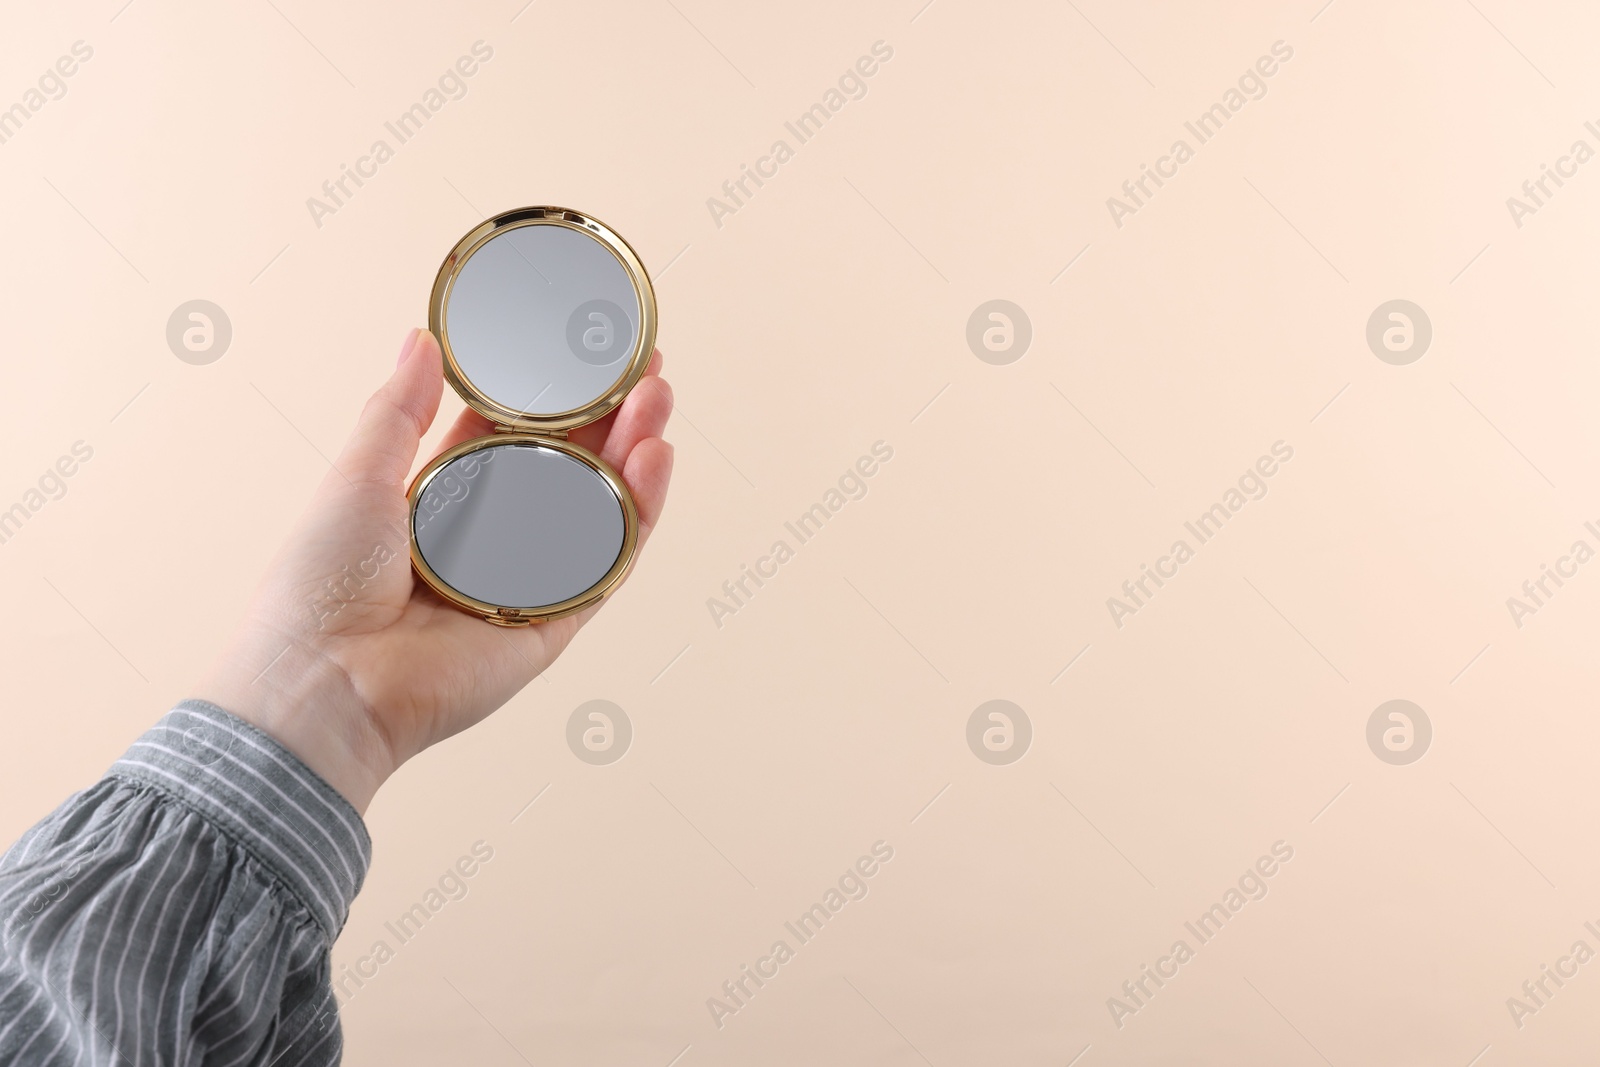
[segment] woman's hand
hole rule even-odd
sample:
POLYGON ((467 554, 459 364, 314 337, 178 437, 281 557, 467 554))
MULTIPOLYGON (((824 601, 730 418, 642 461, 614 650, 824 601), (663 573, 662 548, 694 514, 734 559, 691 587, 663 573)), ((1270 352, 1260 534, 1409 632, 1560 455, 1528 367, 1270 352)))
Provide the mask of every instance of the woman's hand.
MULTIPOLYGON (((517 628, 501 628, 452 608, 414 577, 409 560, 407 485, 419 442, 435 417, 442 394, 442 356, 433 335, 418 329, 405 341, 394 376, 370 399, 346 447, 267 573, 232 644, 195 696, 210 701, 275 736, 364 813, 379 785, 409 757, 489 716, 551 663, 600 605, 573 616, 517 628)), ((597 454, 622 475, 638 506, 641 548, 662 511, 672 467, 673 447, 660 438, 672 409, 671 387, 659 375, 662 358, 657 350, 640 381, 616 412, 570 433, 570 439, 597 454)), ((467 408, 445 438, 442 449, 492 431, 486 419, 467 408)))

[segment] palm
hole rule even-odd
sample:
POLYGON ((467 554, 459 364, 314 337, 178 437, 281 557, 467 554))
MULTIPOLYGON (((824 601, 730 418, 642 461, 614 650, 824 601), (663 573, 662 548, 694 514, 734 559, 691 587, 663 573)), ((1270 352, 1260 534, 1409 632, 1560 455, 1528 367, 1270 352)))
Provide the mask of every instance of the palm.
MULTIPOLYGON (((252 720, 281 722, 286 716, 266 699, 275 688, 282 705, 314 687, 322 701, 318 713, 337 720, 316 730, 351 736, 375 731, 387 751, 382 775, 422 749, 484 719, 551 664, 600 605, 568 617, 518 628, 498 627, 456 610, 415 579, 409 564, 407 481, 420 438, 434 418, 442 391, 439 349, 424 333, 389 383, 374 398, 266 581, 235 649, 205 688, 224 706, 252 720), (377 554, 382 561, 373 575, 369 563, 329 601, 329 586, 377 554), (298 655, 255 673, 280 648, 298 655), (256 684, 276 670, 267 687, 256 684)), ((641 548, 662 510, 671 468, 671 448, 659 437, 671 412, 671 390, 659 376, 661 353, 655 352, 645 376, 615 412, 570 434, 570 440, 595 453, 620 473, 638 505, 641 548)), ((443 438, 440 451, 493 429, 483 417, 467 409, 443 438)), ((340 768, 302 752, 314 768, 338 777, 340 768)), ((301 722, 281 730, 311 733, 301 722)), ((347 795, 366 790, 349 783, 347 795)))
POLYGON ((364 687, 367 704, 382 716, 391 735, 414 738, 418 750, 475 724, 505 702, 551 664, 578 631, 576 616, 516 629, 497 627, 452 608, 407 574, 414 587, 397 619, 378 631, 350 640, 348 672, 364 687))
MULTIPOLYGON (((571 616, 525 627, 501 628, 452 608, 417 579, 402 557, 381 570, 370 599, 333 632, 341 665, 392 736, 416 739, 416 751, 475 724, 512 697, 552 663, 597 608, 571 616)), ((671 401, 661 407, 658 352, 646 374, 657 380, 616 412, 569 434, 572 441, 604 458, 623 474, 639 503, 642 545, 659 510, 665 486, 628 479, 628 464, 635 446, 658 433, 671 401)), ((402 494, 375 494, 330 474, 338 504, 321 512, 348 529, 365 527, 368 534, 408 528, 409 504, 402 494)), ((492 431, 491 423, 471 409, 465 409, 439 444, 439 452, 492 431)))

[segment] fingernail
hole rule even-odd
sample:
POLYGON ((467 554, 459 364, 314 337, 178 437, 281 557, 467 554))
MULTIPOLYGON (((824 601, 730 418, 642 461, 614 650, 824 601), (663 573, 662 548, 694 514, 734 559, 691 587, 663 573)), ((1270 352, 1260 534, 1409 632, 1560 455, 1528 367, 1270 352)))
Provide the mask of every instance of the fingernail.
POLYGON ((397 362, 397 368, 405 363, 415 350, 420 337, 423 332, 421 328, 413 328, 408 335, 402 346, 397 362))

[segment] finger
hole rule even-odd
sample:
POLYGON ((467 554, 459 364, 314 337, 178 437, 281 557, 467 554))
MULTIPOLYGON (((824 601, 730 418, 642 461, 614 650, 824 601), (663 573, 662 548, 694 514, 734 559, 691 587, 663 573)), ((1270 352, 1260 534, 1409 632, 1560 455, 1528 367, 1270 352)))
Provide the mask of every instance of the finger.
POLYGON ((463 410, 442 439, 439 450, 441 452, 472 438, 488 435, 493 432, 494 423, 470 407, 463 410))
POLYGON ((672 445, 658 437, 650 437, 638 442, 630 452, 623 468, 623 477, 635 500, 641 525, 640 538, 641 545, 658 521, 664 507, 674 461, 674 450, 672 445))
POLYGON ((335 466, 353 484, 366 482, 397 486, 402 485, 415 458, 421 436, 427 431, 437 413, 442 391, 442 367, 439 347, 430 333, 415 329, 404 344, 394 375, 369 400, 335 466))
MULTIPOLYGON (((591 424, 575 428, 569 434, 569 440, 597 454, 603 446, 617 417, 617 411, 615 410, 591 424)), ((662 372, 663 356, 659 349, 655 349, 641 379, 657 376, 662 372)))
MULTIPOLYGON (((663 511, 673 466, 675 453, 672 445, 658 437, 651 437, 638 442, 631 451, 623 468, 622 475, 636 503, 640 524, 638 549, 642 549, 663 511)), ((575 620, 575 627, 582 627, 604 605, 602 601, 569 618, 575 620)), ((558 647, 563 647, 571 635, 567 633, 558 647)))
POLYGON ((620 409, 600 452, 601 458, 615 469, 622 469, 635 445, 648 438, 659 438, 664 431, 673 407, 673 394, 670 384, 660 376, 642 379, 630 394, 620 409))

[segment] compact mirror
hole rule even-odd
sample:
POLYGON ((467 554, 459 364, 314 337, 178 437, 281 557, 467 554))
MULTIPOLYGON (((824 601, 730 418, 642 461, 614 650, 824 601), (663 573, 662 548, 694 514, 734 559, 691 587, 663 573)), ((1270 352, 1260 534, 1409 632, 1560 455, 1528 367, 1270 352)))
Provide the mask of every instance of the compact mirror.
POLYGON ((615 490, 597 470, 564 452, 525 440, 471 450, 440 467, 421 495, 414 528, 420 554, 441 581, 472 598, 516 608, 539 608, 573 599, 600 582, 616 563, 625 542, 624 512, 615 490))
POLYGON ((444 352, 446 377, 467 403, 494 423, 496 432, 450 448, 425 467, 411 487, 412 562, 419 576, 453 605, 499 624, 517 625, 573 613, 599 600, 624 577, 637 543, 637 510, 624 482, 599 457, 566 439, 566 430, 591 423, 616 407, 642 375, 654 346, 655 300, 647 274, 631 247, 599 220, 564 208, 526 208, 491 218, 461 239, 440 268, 430 300, 430 325, 444 352))
POLYGON ((490 238, 465 261, 448 295, 443 318, 459 373, 494 403, 529 417, 548 416, 583 408, 608 392, 626 372, 638 333, 639 301, 626 267, 605 245, 582 231, 542 224, 507 230, 490 238))
POLYGON ((653 294, 642 264, 625 241, 596 220, 565 209, 537 208, 508 213, 485 222, 462 239, 441 268, 430 305, 430 324, 444 351, 447 377, 467 402, 495 422, 512 429, 555 430, 588 423, 615 407, 642 374, 652 348, 655 327, 653 294))

